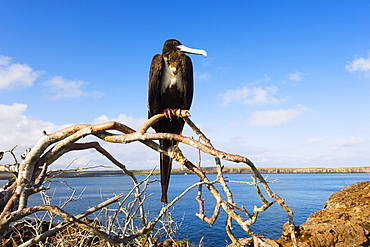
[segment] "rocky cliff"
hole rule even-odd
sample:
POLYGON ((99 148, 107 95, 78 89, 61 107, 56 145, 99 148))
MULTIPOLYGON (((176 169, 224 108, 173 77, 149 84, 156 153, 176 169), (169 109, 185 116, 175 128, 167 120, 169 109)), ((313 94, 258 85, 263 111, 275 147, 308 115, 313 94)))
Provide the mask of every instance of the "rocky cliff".
MULTIPOLYGON (((351 247, 370 246, 370 181, 364 181, 349 186, 331 195, 322 209, 316 212, 308 218, 306 222, 301 225, 296 227, 297 247, 351 247)), ((281 247, 293 247, 287 225, 283 225, 284 231, 281 237, 277 240, 263 239, 263 244, 258 246, 281 247)), ((251 238, 239 239, 239 244, 234 244, 228 245, 228 247, 245 246, 254 246, 252 242, 251 238)))
MULTIPOLYGON (((363 181, 345 188, 340 191, 335 193, 330 196, 323 209, 316 212, 303 224, 297 227, 298 247, 332 247, 330 246, 341 247, 370 246, 370 181, 363 181)), ((276 242, 281 246, 292 246, 288 233, 284 232, 282 237, 276 242)))

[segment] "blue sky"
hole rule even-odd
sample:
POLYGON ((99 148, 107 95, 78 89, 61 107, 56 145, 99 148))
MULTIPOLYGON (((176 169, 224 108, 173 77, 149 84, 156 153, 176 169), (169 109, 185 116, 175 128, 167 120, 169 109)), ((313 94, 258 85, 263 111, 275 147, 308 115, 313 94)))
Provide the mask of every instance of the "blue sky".
MULTIPOLYGON (((36 143, 43 129, 50 133, 72 124, 101 122, 116 120, 136 128, 145 121, 147 114, 147 81, 150 63, 153 55, 160 53, 165 39, 176 38, 188 47, 206 49, 208 58, 191 54, 195 76, 195 92, 191 112, 193 121, 201 127, 216 148, 248 157, 259 167, 331 167, 370 166, 370 1, 189 1, 177 2, 157 1, 2 1, 0 6, 0 150, 8 150, 18 144, 17 155, 36 143)), ((103 144, 106 148, 130 169, 151 168, 158 164, 158 154, 138 144, 103 144)), ((92 151, 70 153, 53 166, 59 168, 71 163, 75 166, 110 164, 92 151)), ((189 158, 196 162, 197 152, 182 145, 189 158)), ((204 154, 203 165, 212 165, 211 158, 204 154)), ((11 162, 11 157, 6 157, 2 162, 11 162)), ((193 135, 186 128, 184 135, 193 135)))

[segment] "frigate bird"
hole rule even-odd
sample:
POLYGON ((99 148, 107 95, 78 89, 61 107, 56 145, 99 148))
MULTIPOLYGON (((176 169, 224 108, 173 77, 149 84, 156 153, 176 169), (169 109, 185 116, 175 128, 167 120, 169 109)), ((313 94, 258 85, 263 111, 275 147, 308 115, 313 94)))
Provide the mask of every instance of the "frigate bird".
MULTIPOLYGON (((158 54, 153 57, 150 68, 148 86, 148 116, 149 118, 157 114, 164 112, 167 117, 158 121, 152 126, 157 133, 168 133, 181 134, 185 122, 180 118, 170 118, 170 112, 175 109, 189 110, 192 102, 193 94, 193 68, 191 60, 185 53, 199 54, 207 56, 206 51, 202 50, 189 48, 183 45, 178 40, 172 39, 168 39, 164 44, 162 51, 162 55, 158 54)), ((172 159, 161 153, 160 158, 161 183, 162 193, 161 202, 167 204, 167 194, 172 164, 172 159)), ((160 144, 162 148, 166 149, 178 144, 176 142, 168 140, 160 140, 160 144)))

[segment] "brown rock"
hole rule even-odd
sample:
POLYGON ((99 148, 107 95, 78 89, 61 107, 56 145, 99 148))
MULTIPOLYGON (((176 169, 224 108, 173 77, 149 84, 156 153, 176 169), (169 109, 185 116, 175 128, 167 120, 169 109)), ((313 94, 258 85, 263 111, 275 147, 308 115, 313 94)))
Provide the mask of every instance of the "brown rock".
MULTIPOLYGON (((323 209, 316 212, 303 224, 298 227, 297 241, 299 247, 343 247, 370 246, 370 180, 364 182, 360 182, 345 188, 331 195, 328 200, 323 209)), ((284 234, 277 242, 283 247, 292 245, 288 234, 284 234)))

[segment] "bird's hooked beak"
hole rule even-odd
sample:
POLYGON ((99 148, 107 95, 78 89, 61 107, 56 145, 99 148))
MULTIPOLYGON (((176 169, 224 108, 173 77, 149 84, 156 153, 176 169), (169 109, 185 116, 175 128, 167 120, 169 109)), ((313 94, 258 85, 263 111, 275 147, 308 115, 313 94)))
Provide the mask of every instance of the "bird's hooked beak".
POLYGON ((180 51, 187 53, 195 54, 204 55, 202 56, 207 57, 207 52, 205 50, 197 49, 190 48, 183 45, 177 45, 179 46, 175 46, 180 49, 180 51))

